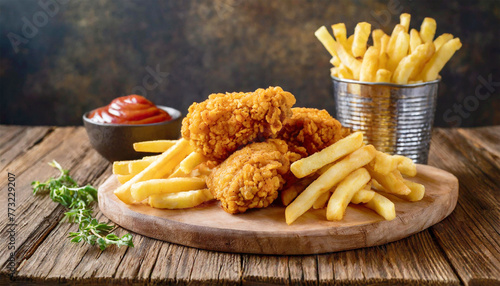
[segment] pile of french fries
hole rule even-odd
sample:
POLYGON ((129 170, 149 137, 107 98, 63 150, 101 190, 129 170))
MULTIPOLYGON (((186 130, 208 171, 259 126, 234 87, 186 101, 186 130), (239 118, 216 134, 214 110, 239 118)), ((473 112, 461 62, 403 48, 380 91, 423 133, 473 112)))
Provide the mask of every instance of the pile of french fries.
POLYGON ((331 75, 343 79, 357 80, 367 82, 382 82, 400 84, 411 84, 432 81, 438 79, 439 73, 457 50, 461 48, 460 38, 454 38, 453 34, 445 33, 434 39, 436 31, 436 21, 432 18, 424 18, 419 31, 415 29, 409 30, 411 15, 403 12, 400 16, 400 23, 395 26, 390 36, 380 29, 371 31, 371 24, 364 22, 358 23, 353 34, 347 38, 345 23, 339 23, 331 26, 335 40, 324 25, 316 31, 315 35, 321 42, 332 56, 331 62, 334 66, 331 70, 331 75), (371 32, 373 46, 366 47, 371 32))
POLYGON ((122 185, 116 189, 114 193, 119 199, 128 204, 144 202, 155 208, 176 209, 191 208, 213 199, 212 195, 206 187, 206 179, 209 169, 197 167, 208 160, 202 155, 193 151, 188 141, 181 139, 177 140, 165 140, 138 142, 133 145, 135 151, 142 152, 161 153, 161 155, 143 157, 141 160, 117 161, 113 162, 113 172, 122 185))
MULTIPOLYGON (((395 204, 380 192, 388 193, 409 201, 417 201, 423 198, 426 189, 423 185, 407 180, 403 176, 413 177, 417 173, 416 166, 411 159, 403 156, 386 154, 376 150, 372 145, 364 145, 362 132, 355 132, 319 152, 294 162, 290 168, 299 181, 281 192, 282 203, 286 206, 285 215, 287 224, 290 224, 311 208, 315 209, 326 208, 326 219, 331 220, 342 220, 349 203, 362 204, 378 213, 388 221, 396 217, 395 204)), ((160 155, 146 156, 139 160, 117 161, 113 163, 113 173, 122 185, 114 191, 115 195, 126 204, 145 203, 154 208, 171 209, 181 209, 194 207, 214 198, 206 186, 206 179, 212 170, 204 164, 207 160, 204 156, 194 151, 186 139, 138 142, 134 144, 134 149, 139 152, 161 153, 160 155)))
POLYGON ((286 223, 291 224, 311 208, 318 209, 326 207, 326 219, 331 220, 341 221, 349 203, 362 204, 376 212, 387 220, 391 220, 396 217, 395 204, 380 192, 389 193, 407 201, 417 201, 423 198, 426 189, 423 185, 407 180, 403 176, 414 177, 417 173, 416 166, 411 159, 403 156, 386 154, 376 150, 372 145, 364 145, 362 132, 355 132, 319 152, 295 162, 291 165, 291 172, 302 180, 281 192, 281 200, 286 207, 285 213, 286 223))

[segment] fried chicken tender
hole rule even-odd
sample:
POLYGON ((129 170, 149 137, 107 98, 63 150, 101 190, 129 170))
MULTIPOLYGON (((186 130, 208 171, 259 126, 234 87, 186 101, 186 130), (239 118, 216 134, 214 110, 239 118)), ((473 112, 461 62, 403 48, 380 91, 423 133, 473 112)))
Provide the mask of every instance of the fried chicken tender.
POLYGON ((285 183, 284 176, 289 172, 290 160, 295 154, 288 152, 288 147, 286 142, 276 139, 269 139, 264 142, 250 144, 240 150, 236 151, 223 162, 214 169, 207 179, 207 186, 215 198, 220 201, 223 209, 227 212, 233 214, 245 212, 247 209, 256 208, 262 208, 266 207, 276 199, 279 191, 285 183))
POLYGON ((274 138, 282 128, 284 120, 291 116, 291 107, 295 104, 296 100, 294 96, 280 87, 270 87, 266 89, 258 89, 254 92, 243 93, 243 92, 211 94, 208 99, 200 103, 193 103, 189 108, 189 112, 182 122, 182 137, 189 141, 196 151, 213 160, 222 161, 240 147, 257 140, 262 141, 267 138, 274 138))
POLYGON ((279 133, 278 138, 287 142, 290 150, 301 155, 301 157, 306 157, 327 147, 346 136, 351 132, 347 129, 342 127, 340 123, 325 110, 320 110, 312 108, 292 108, 292 117, 284 125, 282 129, 279 133))

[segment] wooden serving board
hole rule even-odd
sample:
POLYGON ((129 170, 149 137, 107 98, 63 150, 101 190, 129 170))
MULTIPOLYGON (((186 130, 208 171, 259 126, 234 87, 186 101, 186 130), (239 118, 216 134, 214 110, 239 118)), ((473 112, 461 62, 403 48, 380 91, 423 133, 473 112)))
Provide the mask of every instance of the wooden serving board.
POLYGON ((154 209, 146 205, 126 205, 117 198, 113 192, 120 184, 114 175, 107 179, 98 192, 100 209, 110 220, 123 227, 140 234, 150 237, 174 243, 203 249, 228 252, 288 255, 293 254, 313 254, 340 251, 379 245, 398 240, 419 232, 441 221, 451 213, 456 205, 458 197, 458 179, 448 172, 426 165, 417 165, 418 175, 411 180, 425 185, 426 193, 424 198, 417 202, 409 202, 387 195, 395 203, 397 218, 388 222, 371 210, 357 205, 349 205, 343 220, 338 222, 326 221, 325 210, 310 210, 290 225, 285 224, 285 208, 281 206, 273 206, 263 209, 254 209, 242 214, 232 215, 225 212, 216 201, 195 208, 180 210, 168 210, 154 209))

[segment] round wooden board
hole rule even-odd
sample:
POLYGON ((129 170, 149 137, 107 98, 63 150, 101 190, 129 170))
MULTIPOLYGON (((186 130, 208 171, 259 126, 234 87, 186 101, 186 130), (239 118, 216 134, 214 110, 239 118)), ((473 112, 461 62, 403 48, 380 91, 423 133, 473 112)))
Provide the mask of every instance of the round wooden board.
POLYGON ((343 220, 338 222, 326 221, 325 210, 310 210, 290 225, 285 224, 284 206, 273 206, 263 209, 254 209, 242 214, 232 215, 223 211, 218 202, 212 202, 199 207, 181 210, 168 210, 154 209, 146 205, 126 205, 117 198, 113 192, 120 184, 114 175, 107 179, 99 189, 99 206, 104 215, 117 224, 132 231, 150 237, 174 243, 203 249, 228 252, 288 255, 293 254, 312 254, 332 252, 379 245, 398 240, 419 232, 439 222, 449 215, 455 207, 458 197, 458 179, 448 172, 426 165, 417 165, 418 175, 411 180, 425 185, 426 193, 424 198, 417 202, 409 202, 387 195, 395 203, 397 216, 393 221, 387 221, 371 210, 357 205, 349 205, 343 220))

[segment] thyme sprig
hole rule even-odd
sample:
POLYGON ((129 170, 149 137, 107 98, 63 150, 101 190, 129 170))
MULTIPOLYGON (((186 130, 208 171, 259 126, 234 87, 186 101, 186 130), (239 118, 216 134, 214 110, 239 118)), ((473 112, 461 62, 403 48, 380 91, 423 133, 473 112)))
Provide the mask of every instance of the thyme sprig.
POLYGON ((97 244, 102 251, 111 245, 134 247, 133 246, 132 236, 128 233, 120 237, 113 233, 115 227, 107 223, 103 223, 92 217, 93 215, 92 203, 97 200, 97 190, 93 187, 89 185, 79 187, 75 180, 69 175, 69 171, 63 169, 59 163, 54 160, 48 164, 60 171, 59 177, 50 179, 43 183, 36 181, 32 182, 33 192, 36 196, 36 194, 49 192, 49 195, 52 200, 70 209, 65 215, 68 222, 78 224, 78 232, 70 232, 69 236, 72 242, 78 243, 83 241, 91 245, 97 244))

